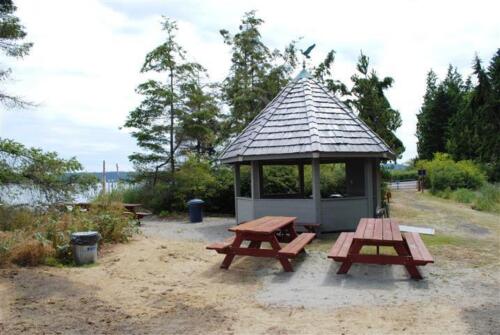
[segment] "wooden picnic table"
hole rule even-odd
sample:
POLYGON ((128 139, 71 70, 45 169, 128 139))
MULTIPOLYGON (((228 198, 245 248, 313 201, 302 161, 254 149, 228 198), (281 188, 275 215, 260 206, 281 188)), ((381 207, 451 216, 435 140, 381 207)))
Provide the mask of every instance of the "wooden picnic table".
POLYGON ((417 267, 418 266, 434 262, 432 257, 421 239, 419 234, 407 232, 401 233, 397 221, 390 218, 361 218, 355 233, 341 233, 335 244, 332 248, 328 257, 342 263, 337 273, 342 274, 347 273, 353 263, 382 264, 395 264, 404 265, 413 279, 423 279, 417 267), (393 247, 397 255, 388 255, 380 253, 379 246, 384 246, 393 247), (376 246, 376 254, 367 254, 361 253, 363 246, 376 246))
POLYGON ((294 223, 297 217, 273 216, 266 216, 229 228, 229 231, 234 232, 235 236, 224 241, 212 244, 206 247, 210 250, 215 250, 219 253, 226 255, 222 263, 221 268, 228 269, 236 255, 248 256, 278 258, 285 271, 290 272, 294 270, 288 258, 293 258, 299 254, 304 248, 314 237, 315 233, 307 233, 297 234, 294 223), (279 236, 286 235, 291 241, 283 247, 280 244, 279 236), (261 248, 262 242, 267 242, 271 245, 271 249, 265 249, 261 248), (248 246, 242 246, 243 241, 249 241, 248 246))

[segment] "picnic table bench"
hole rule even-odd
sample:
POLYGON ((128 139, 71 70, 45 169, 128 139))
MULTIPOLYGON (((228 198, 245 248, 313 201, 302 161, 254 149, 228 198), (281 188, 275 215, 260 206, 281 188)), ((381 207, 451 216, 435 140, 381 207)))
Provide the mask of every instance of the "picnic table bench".
POLYGON ((221 268, 228 269, 236 255, 275 258, 279 260, 285 271, 289 272, 294 271, 289 259, 297 256, 300 252, 304 251, 304 247, 311 242, 315 235, 314 233, 303 233, 298 236, 294 224, 296 217, 272 216, 267 216, 258 219, 246 222, 237 226, 229 228, 229 231, 234 232, 235 236, 227 239, 221 242, 210 244, 206 248, 226 255, 222 263, 221 268), (279 237, 282 233, 290 238, 289 243, 283 247, 280 244, 279 237), (271 249, 267 249, 261 248, 262 242, 267 242, 271 245, 271 249), (248 246, 242 246, 244 241, 249 241, 248 246))
POLYGON ((359 223, 355 233, 341 233, 331 250, 328 257, 342 263, 337 274, 343 274, 347 273, 353 263, 382 264, 395 264, 404 265, 413 279, 423 279, 416 266, 419 266, 434 262, 432 257, 418 233, 405 233, 401 234, 398 223, 394 219, 384 218, 375 219, 367 218, 362 218, 359 223), (380 254, 379 246, 389 246, 395 249, 397 255, 390 255, 380 254), (361 253, 362 246, 376 246, 376 254, 367 254, 361 253))
MULTIPOLYGON (((144 211, 139 210, 142 204, 138 203, 122 203, 125 210, 123 214, 128 215, 132 217, 140 223, 140 220, 147 216, 152 215, 152 213, 144 211)), ((75 203, 67 202, 62 204, 67 207, 68 206, 79 209, 83 211, 89 211, 93 203, 89 202, 77 202, 75 203)))
POLYGON ((124 203, 123 205, 126 210, 125 214, 126 213, 133 216, 139 223, 140 225, 140 220, 147 216, 153 215, 151 214, 153 213, 143 211, 139 211, 139 210, 142 205, 143 204, 137 203, 124 203))

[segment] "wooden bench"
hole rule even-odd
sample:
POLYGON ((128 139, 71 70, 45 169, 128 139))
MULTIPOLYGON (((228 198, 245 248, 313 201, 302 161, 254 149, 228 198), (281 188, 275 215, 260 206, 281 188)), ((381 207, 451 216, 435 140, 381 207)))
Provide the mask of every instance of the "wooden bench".
POLYGON ((424 265, 428 263, 435 263, 432 256, 423 242, 419 234, 414 232, 403 232, 403 237, 406 241, 408 248, 413 260, 413 263, 417 265, 424 265))
POLYGON ((313 240, 315 236, 315 233, 303 233, 299 235, 284 247, 278 251, 278 254, 282 256, 291 257, 295 257, 303 250, 305 246, 313 240))
POLYGON ((212 243, 205 248, 209 250, 214 250, 218 252, 219 253, 224 253, 225 250, 226 252, 233 243, 235 238, 236 237, 230 237, 221 242, 212 243))
POLYGON ((330 251, 328 258, 332 258, 336 261, 345 261, 347 258, 349 250, 352 244, 355 233, 347 233, 345 232, 340 234, 335 243, 330 251))

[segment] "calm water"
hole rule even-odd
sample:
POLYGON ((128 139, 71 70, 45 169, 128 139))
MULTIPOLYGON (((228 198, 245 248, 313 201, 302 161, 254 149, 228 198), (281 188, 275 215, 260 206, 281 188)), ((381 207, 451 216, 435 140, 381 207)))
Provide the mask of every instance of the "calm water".
MULTIPOLYGON (((0 187, 0 203, 14 205, 25 204, 30 205, 35 204, 41 202, 39 201, 44 198, 36 190, 32 190, 22 189, 18 187, 0 187)), ((85 192, 80 193, 75 195, 73 199, 65 199, 68 201, 84 202, 93 200, 102 190, 102 184, 98 184, 95 188, 85 192)), ((126 187, 126 185, 115 182, 107 182, 106 185, 106 191, 109 192, 120 187, 126 187)))

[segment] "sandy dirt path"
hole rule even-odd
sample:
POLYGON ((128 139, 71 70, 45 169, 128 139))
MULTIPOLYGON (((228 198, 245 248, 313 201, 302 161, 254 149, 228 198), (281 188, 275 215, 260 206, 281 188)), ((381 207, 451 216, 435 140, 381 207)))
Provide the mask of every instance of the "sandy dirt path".
POLYGON ((451 238, 451 244, 443 244, 436 240, 429 241, 429 246, 436 259, 436 264, 422 268, 425 280, 418 282, 410 281, 401 267, 354 266, 348 276, 336 276, 337 265, 326 259, 326 252, 335 239, 334 235, 315 241, 310 248, 309 254, 294 262, 296 270, 293 274, 284 273, 277 262, 267 259, 241 258, 236 260, 229 271, 219 270, 221 256, 203 249, 206 243, 224 237, 232 219, 210 219, 206 224, 188 225, 184 223, 152 221, 144 223, 143 234, 128 244, 113 246, 104 250, 97 265, 80 268, 10 268, 0 270, 0 334, 267 334, 499 334, 500 290, 497 217, 473 211, 458 205, 404 191, 394 195, 393 215, 399 214, 406 223, 426 223, 425 217, 438 211, 440 234, 451 238), (457 247, 454 243, 466 235, 479 242, 457 247), (483 253, 491 255, 481 265, 476 261, 483 253), (478 229, 482 233, 471 233, 469 224, 478 229), (450 210, 451 220, 446 220, 445 210, 450 210), (457 250, 467 255, 466 259, 457 256, 457 250), (406 213, 412 210, 419 211, 412 217, 406 213))

